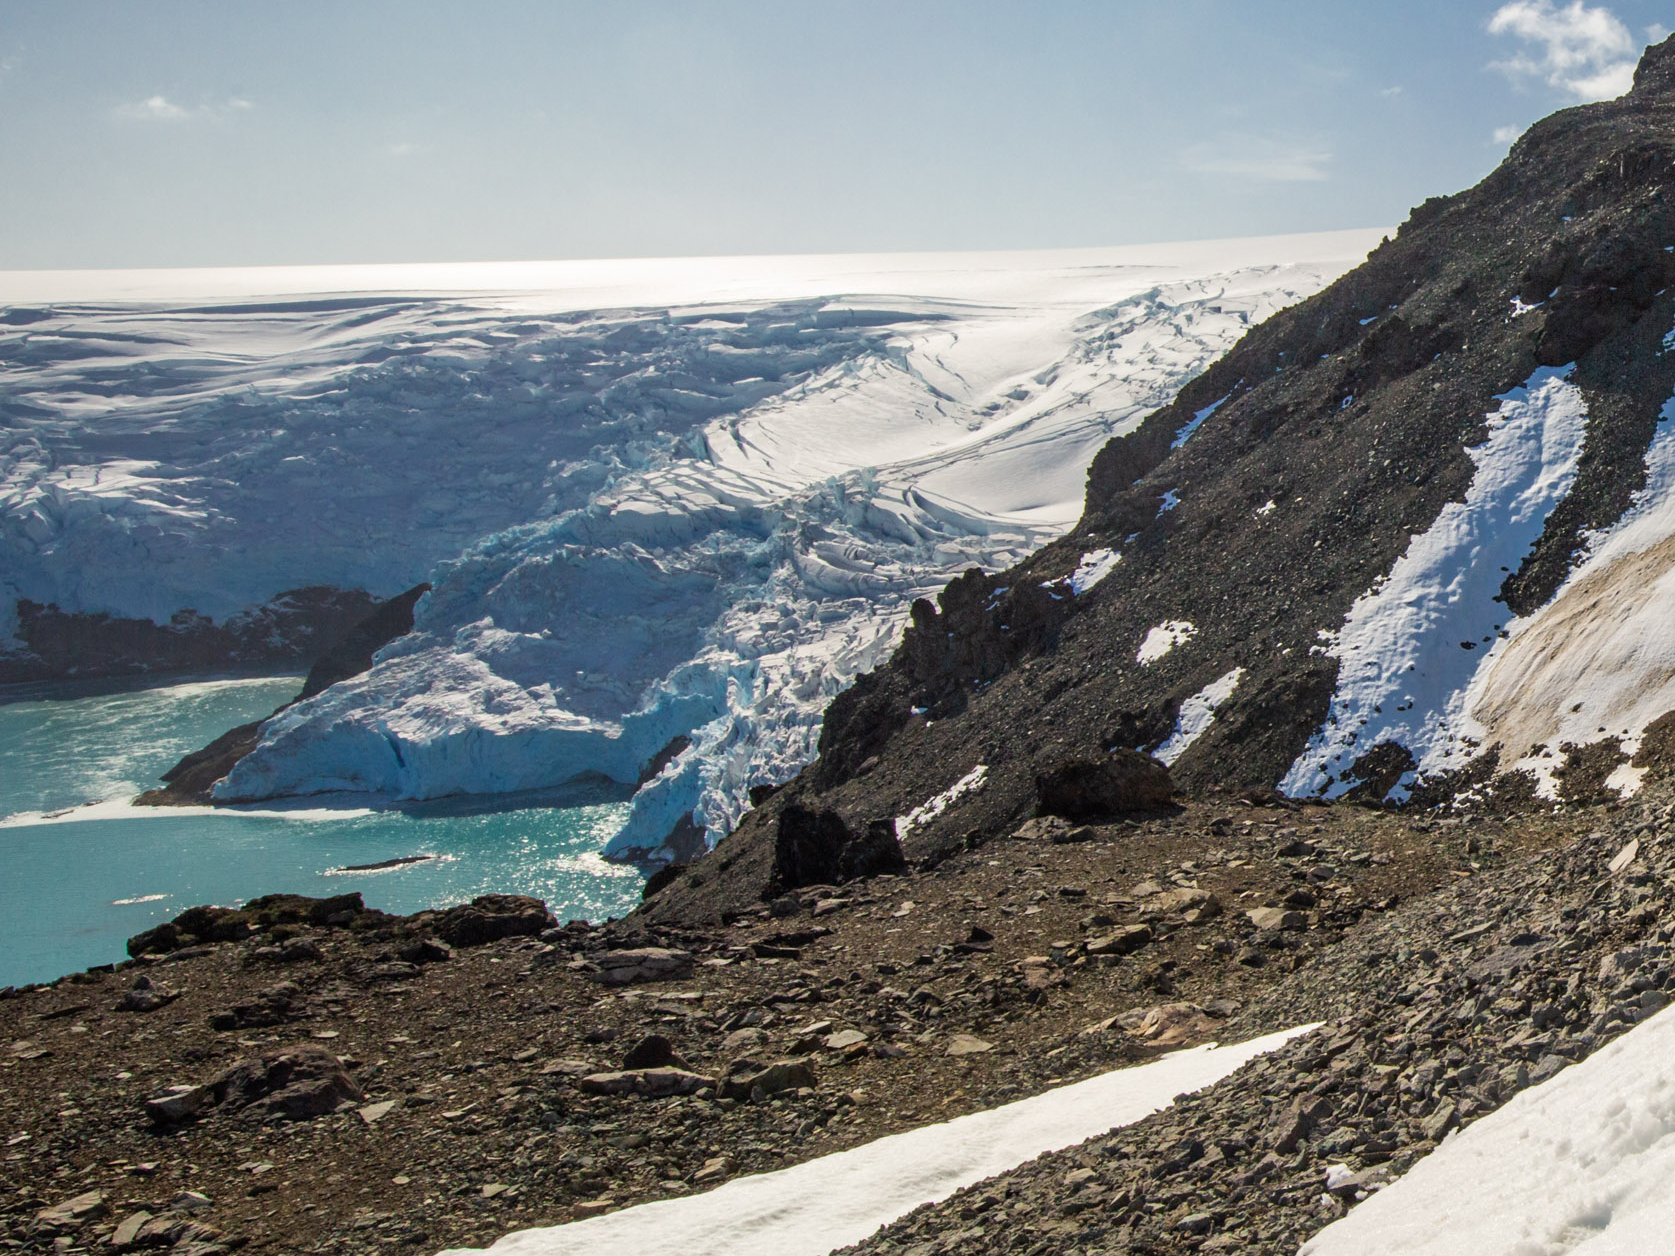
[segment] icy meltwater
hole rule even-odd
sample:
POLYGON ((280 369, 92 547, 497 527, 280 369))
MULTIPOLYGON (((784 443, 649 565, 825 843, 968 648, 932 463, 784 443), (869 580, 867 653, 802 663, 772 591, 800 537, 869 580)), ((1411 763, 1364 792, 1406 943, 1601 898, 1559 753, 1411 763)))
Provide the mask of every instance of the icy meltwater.
POLYGON ((642 878, 634 868, 606 863, 598 853, 627 816, 627 803, 600 790, 526 799, 471 800, 495 808, 474 810, 454 799, 401 810, 327 809, 308 799, 285 811, 132 808, 125 804, 179 758, 235 725, 267 715, 299 691, 299 677, 207 681, 126 691, 108 684, 14 689, 0 696, 0 984, 43 980, 124 956, 125 939, 197 903, 233 904, 264 893, 289 892, 320 896, 360 890, 369 906, 402 914, 491 892, 528 893, 545 899, 560 918, 619 916, 638 901, 642 878), (348 871, 346 867, 420 855, 431 859, 376 871, 348 871))

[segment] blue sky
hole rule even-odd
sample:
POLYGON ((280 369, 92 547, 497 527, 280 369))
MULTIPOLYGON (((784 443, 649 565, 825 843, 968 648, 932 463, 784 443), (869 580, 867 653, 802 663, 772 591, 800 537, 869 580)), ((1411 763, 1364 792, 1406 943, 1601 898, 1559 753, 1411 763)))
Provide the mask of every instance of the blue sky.
POLYGON ((185 0, 0 0, 0 269, 412 261, 1080 246, 1390 225, 1425 196, 1462 189, 1491 170, 1519 129, 1556 108, 1618 92, 1642 46, 1675 22, 1675 1, 1424 0, 1396 5, 1344 0, 850 0, 338 1, 253 4, 185 0))

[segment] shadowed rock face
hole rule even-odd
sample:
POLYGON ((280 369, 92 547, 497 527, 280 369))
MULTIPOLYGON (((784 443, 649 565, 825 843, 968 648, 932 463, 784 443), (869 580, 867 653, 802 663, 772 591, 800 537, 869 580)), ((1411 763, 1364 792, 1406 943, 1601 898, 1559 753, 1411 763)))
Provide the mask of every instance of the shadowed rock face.
POLYGON ((291 590, 219 624, 188 609, 180 611, 166 624, 99 613, 71 612, 25 599, 18 601, 18 635, 27 651, 0 655, 0 684, 65 679, 292 665, 317 656, 323 647, 338 640, 381 605, 368 592, 320 586, 291 590))
MULTIPOLYGON (((1340 663, 1326 648, 1359 598, 1377 586, 1450 504, 1465 502, 1502 399, 1545 368, 1567 367, 1586 414, 1573 476, 1522 557, 1489 574, 1506 622, 1546 606, 1576 569, 1590 536, 1619 523, 1647 482, 1647 453, 1675 384, 1675 357, 1663 346, 1675 314, 1675 39, 1649 50, 1627 97, 1562 111, 1531 127, 1492 174, 1471 190, 1426 201, 1356 269, 1319 294, 1268 319, 1130 435, 1110 441, 1091 465, 1084 515, 1074 532, 1005 573, 967 572, 932 603, 918 603, 895 656, 832 703, 822 730, 819 760, 745 819, 736 833, 644 909, 660 919, 705 913, 744 894, 738 879, 763 878, 788 808, 858 819, 908 814, 983 764, 984 783, 908 834, 909 861, 1011 830, 1037 807, 1037 779, 1070 762, 1097 761, 1113 748, 1156 750, 1188 701, 1236 667, 1243 679, 1170 769, 1180 789, 1269 796, 1332 715, 1340 663), (1197 631, 1161 657, 1142 658, 1141 645, 1156 626, 1187 620, 1197 631), (1122 560, 1091 590, 1071 590, 1084 554, 1119 551, 1122 560)), ((1416 757, 1414 747, 1375 738, 1355 748, 1338 784, 1375 803, 1416 757)), ((1508 746, 1498 762, 1514 762, 1528 747, 1508 746)))
POLYGON ((840 815, 832 811, 816 811, 793 805, 780 814, 775 850, 773 877, 768 892, 779 892, 817 884, 834 885, 867 876, 900 871, 905 865, 892 821, 872 821, 859 835, 852 832, 840 815))
POLYGON ((1037 812, 1073 820, 1102 820, 1136 811, 1155 810, 1168 806, 1174 792, 1168 769, 1158 761, 1132 751, 1119 749, 1097 758, 1079 758, 1053 768, 1036 776, 1037 812))

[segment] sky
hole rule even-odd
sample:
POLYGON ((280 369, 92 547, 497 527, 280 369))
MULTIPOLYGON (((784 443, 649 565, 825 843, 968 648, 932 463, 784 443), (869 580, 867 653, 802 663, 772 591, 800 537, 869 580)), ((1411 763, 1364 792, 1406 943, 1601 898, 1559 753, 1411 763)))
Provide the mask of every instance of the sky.
POLYGON ((1424 197, 1460 190, 1487 174, 1525 126, 1556 109, 1622 92, 1642 47, 1675 26, 1675 0, 1407 0, 1399 5, 1350 0, 808 0, 292 0, 235 5, 218 0, 0 0, 0 269, 206 266, 1079 247, 1396 225, 1424 197))

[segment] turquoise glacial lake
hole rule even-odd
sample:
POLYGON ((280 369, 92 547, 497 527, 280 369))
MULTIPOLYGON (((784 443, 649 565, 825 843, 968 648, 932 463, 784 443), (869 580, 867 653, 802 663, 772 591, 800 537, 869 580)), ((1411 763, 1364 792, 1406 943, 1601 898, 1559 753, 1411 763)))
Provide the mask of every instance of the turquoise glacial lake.
POLYGON ((636 869, 608 863, 598 853, 627 817, 624 797, 595 789, 529 796, 451 799, 399 808, 371 809, 361 797, 341 796, 239 810, 136 808, 126 804, 179 758, 235 725, 266 716, 299 690, 300 677, 208 680, 147 688, 94 683, 0 690, 0 986, 43 980, 125 957, 125 939, 198 903, 236 904, 265 893, 288 892, 321 896, 359 890, 369 906, 404 914, 493 892, 532 894, 546 900, 559 918, 599 920, 623 914, 639 901, 642 876, 636 869), (347 867, 421 855, 430 859, 370 872, 347 867))

